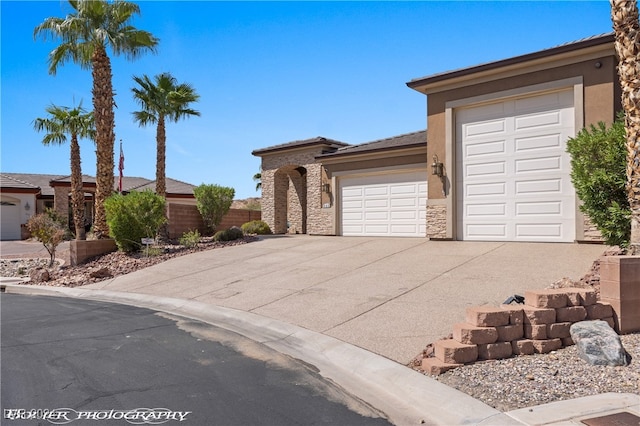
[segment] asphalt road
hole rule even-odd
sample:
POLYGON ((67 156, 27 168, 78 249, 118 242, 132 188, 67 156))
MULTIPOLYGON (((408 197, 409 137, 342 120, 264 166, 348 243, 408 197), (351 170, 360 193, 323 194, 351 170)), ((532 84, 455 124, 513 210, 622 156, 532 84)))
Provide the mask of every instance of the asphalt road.
POLYGON ((2 294, 0 298, 1 318, 1 391, 2 425, 45 425, 56 424, 101 425, 151 424, 210 425, 381 425, 390 424, 376 410, 355 399, 316 373, 314 368, 233 333, 199 322, 129 306, 65 298, 2 294), (25 421, 29 415, 37 417, 25 421))

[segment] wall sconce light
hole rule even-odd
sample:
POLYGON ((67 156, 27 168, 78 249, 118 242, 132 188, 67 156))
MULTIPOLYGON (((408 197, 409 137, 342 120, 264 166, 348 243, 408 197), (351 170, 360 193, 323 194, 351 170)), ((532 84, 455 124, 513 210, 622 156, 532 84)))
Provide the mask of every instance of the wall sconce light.
POLYGON ((31 206, 30 205, 28 201, 26 202, 24 207, 27 212, 30 211, 31 206))
POLYGON ((435 175, 441 178, 444 176, 443 162, 439 162, 437 155, 433 155, 433 162, 431 165, 432 175, 435 175))
POLYGON ((326 183, 325 183, 323 184, 322 185, 322 192, 329 193, 330 191, 330 184, 326 183))

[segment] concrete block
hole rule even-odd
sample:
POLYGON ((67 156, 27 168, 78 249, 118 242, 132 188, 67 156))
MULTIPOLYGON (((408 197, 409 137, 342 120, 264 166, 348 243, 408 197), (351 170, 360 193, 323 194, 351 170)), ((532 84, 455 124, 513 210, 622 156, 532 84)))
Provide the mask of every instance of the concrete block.
POLYGON ((464 364, 454 364, 446 363, 434 357, 428 358, 423 358, 421 365, 421 369, 428 374, 433 375, 439 375, 445 372, 458 367, 462 366, 464 364))
POLYGON ((498 336, 497 341, 502 342, 509 342, 514 340, 521 339, 524 335, 524 328, 523 324, 515 324, 513 325, 499 326, 495 328, 497 330, 498 336))
POLYGON ((547 338, 547 325, 545 324, 534 325, 528 324, 524 324, 524 337, 527 339, 542 340, 547 338))
POLYGON ((556 309, 556 322, 577 322, 585 320, 587 316, 587 312, 584 306, 574 306, 570 307, 560 308, 556 309))
POLYGON ((466 309, 466 322, 479 327, 491 327, 507 325, 509 324, 509 313, 499 308, 489 306, 485 305, 486 306, 470 307, 466 309))
POLYGON ((597 295, 595 291, 590 289, 582 288, 564 288, 563 291, 567 294, 568 306, 586 306, 594 304, 597 302, 597 295))
POLYGON ((567 294, 558 289, 544 289, 540 290, 529 290, 525 292, 525 305, 538 308, 559 308, 567 306, 567 294))
POLYGON ((614 319, 616 323, 616 331, 622 334, 640 331, 640 302, 633 300, 625 300, 607 299, 603 297, 602 302, 610 304, 614 311, 614 319))
POLYGON ((571 322, 563 322, 559 323, 547 324, 547 338, 551 339, 556 338, 563 338, 570 337, 570 330, 571 322))
POLYGON ((510 357, 513 353, 511 342, 497 342, 499 343, 482 344, 478 346, 478 358, 486 360, 493 359, 501 359, 510 357))
POLYGON ((530 355, 534 354, 534 348, 533 341, 529 339, 518 339, 520 340, 515 340, 511 342, 513 354, 518 355, 530 355))
POLYGON ((585 307, 587 314, 587 319, 592 320, 613 317, 614 311, 613 313, 613 308, 611 304, 600 302, 592 305, 586 306, 585 307))
POLYGON ((562 344, 565 347, 569 346, 574 345, 573 339, 570 337, 564 337, 566 338, 561 338, 562 344))
POLYGON ((498 340, 498 332, 495 327, 478 327, 468 323, 456 323, 453 327, 453 338, 459 342, 465 344, 482 344, 493 343, 498 340))
POLYGON ((523 306, 524 320, 524 324, 537 325, 548 324, 556 322, 556 310, 548 308, 538 308, 527 306, 523 306))
POLYGON ((444 340, 439 340, 434 343, 434 349, 435 357, 446 363, 453 364, 462 364, 476 361, 478 357, 478 349, 477 345, 469 345, 460 343, 453 339, 446 339, 444 340))
POLYGON ((534 348, 535 353, 547 353, 562 348, 562 341, 559 337, 554 339, 538 340, 532 340, 534 348))
POLYGON ((512 325, 523 324, 524 320, 524 314, 521 305, 500 304, 500 308, 509 312, 509 324, 512 325))

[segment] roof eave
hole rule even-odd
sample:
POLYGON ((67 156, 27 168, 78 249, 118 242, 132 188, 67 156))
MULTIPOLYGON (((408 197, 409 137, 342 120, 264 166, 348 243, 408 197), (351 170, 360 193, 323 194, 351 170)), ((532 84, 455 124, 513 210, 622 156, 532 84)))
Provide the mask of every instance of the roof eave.
POLYGON ((387 147, 353 152, 346 152, 342 153, 338 152, 326 154, 322 154, 315 157, 317 160, 321 160, 325 164, 352 161, 364 159, 373 159, 379 157, 384 153, 384 158, 393 156, 394 157, 405 155, 417 155, 426 154, 427 150, 427 142, 422 142, 408 145, 387 147))
POLYGON ((477 83, 480 79, 489 80, 500 78, 502 74, 510 72, 515 74, 529 72, 532 66, 549 64, 563 59, 568 62, 593 56, 609 51, 615 55, 614 41, 615 42, 613 34, 608 34, 603 36, 597 37, 536 52, 506 59, 452 71, 412 80, 406 83, 408 87, 425 94, 446 90, 453 86, 458 86, 470 82, 477 83))

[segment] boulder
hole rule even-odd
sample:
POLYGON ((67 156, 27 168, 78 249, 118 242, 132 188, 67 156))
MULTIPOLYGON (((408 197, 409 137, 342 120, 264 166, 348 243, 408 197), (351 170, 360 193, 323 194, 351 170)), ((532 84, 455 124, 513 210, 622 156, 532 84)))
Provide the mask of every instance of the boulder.
POLYGON ((630 363, 630 357, 622 345, 620 338, 607 322, 599 320, 593 321, 583 321, 575 323, 570 327, 571 338, 575 344, 580 358, 592 365, 625 366, 630 363))
POLYGON ((109 268, 105 267, 101 267, 101 268, 91 271, 89 275, 90 275, 91 278, 105 278, 113 276, 109 268))
POLYGON ((34 283, 36 283, 45 282, 50 280, 50 275, 48 270, 44 268, 35 268, 37 269, 32 269, 29 274, 30 281, 34 283))

